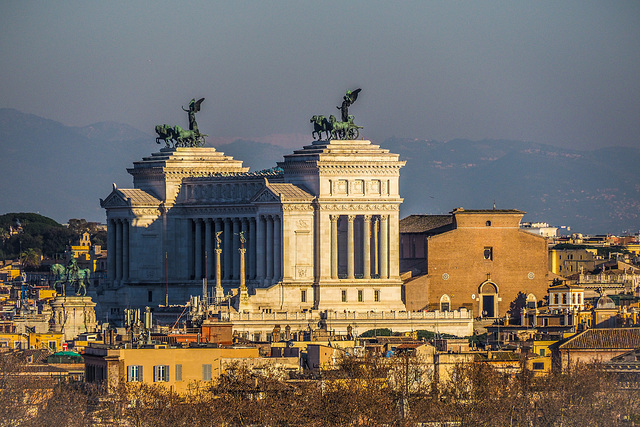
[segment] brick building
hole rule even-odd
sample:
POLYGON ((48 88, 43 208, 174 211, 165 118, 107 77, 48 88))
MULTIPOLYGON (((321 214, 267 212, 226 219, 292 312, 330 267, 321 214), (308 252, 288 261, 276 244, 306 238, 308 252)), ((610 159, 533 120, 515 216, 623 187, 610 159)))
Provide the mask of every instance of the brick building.
POLYGON ((414 277, 405 283, 405 297, 408 310, 454 310, 463 307, 473 311, 474 315, 488 317, 503 317, 520 291, 525 293, 527 302, 536 303, 546 296, 548 283, 548 254, 546 238, 520 230, 519 225, 525 212, 517 210, 465 210, 459 207, 449 215, 412 215, 400 221, 400 263, 402 271, 411 271, 414 277))

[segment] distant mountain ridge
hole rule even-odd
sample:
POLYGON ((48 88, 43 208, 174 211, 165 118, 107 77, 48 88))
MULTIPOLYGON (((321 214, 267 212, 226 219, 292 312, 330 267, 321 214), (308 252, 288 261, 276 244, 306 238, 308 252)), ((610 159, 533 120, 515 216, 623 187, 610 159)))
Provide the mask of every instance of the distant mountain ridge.
POLYGON ((454 140, 447 142, 396 139, 386 140, 383 145, 408 162, 401 172, 401 193, 405 199, 401 209, 403 215, 415 213, 445 213, 457 207, 490 209, 495 201, 498 208, 516 208, 526 211, 528 220, 548 222, 553 225, 567 225, 577 232, 590 233, 637 233, 640 228, 640 155, 639 149, 614 147, 591 151, 569 150, 542 144, 518 141, 488 140, 480 141, 454 140))
MULTIPOLYGON (((640 227, 640 149, 613 147, 594 151, 569 150, 538 143, 502 140, 473 141, 460 139, 444 142, 417 139, 392 138, 373 142, 400 155, 408 164, 401 170, 400 191, 404 201, 401 207, 401 216, 418 213, 441 214, 461 206, 470 209, 492 208, 494 200, 498 208, 517 208, 527 212, 526 220, 549 222, 553 225, 569 225, 573 231, 587 233, 637 233, 640 227)), ((17 211, 38 212, 62 222, 75 217, 104 223, 104 212, 97 201, 109 193, 113 182, 124 188, 132 186, 132 177, 125 171, 134 162, 162 147, 155 143, 155 135, 145 133, 126 124, 103 122, 81 127, 69 127, 57 122, 11 109, 0 109, 0 140, 3 154, 0 158, 2 194, 0 201, 0 213, 17 211)), ((275 145, 247 140, 238 140, 215 148, 242 161, 254 171, 272 167, 292 150, 275 145)))

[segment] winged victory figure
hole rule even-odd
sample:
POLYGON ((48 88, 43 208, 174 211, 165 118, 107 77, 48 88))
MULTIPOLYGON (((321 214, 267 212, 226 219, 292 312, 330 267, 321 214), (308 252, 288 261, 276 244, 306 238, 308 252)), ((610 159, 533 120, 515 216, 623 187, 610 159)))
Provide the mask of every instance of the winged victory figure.
POLYGON ((341 111, 341 116, 342 122, 348 122, 349 118, 347 117, 349 116, 348 109, 350 105, 354 103, 357 99, 358 95, 361 90, 361 87, 353 91, 347 90, 346 94, 343 98, 342 105, 335 107, 341 111))

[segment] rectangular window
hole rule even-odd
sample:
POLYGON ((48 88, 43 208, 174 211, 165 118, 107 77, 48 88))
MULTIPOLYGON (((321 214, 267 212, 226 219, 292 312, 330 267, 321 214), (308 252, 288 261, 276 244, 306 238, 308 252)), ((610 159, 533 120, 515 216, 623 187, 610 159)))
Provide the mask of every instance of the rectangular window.
POLYGON ((127 368, 127 381, 130 382, 142 382, 143 380, 143 367, 140 365, 129 365, 127 368))
POLYGON ((363 294, 363 290, 358 290, 358 302, 363 302, 364 299, 363 294))
POLYGON ((175 369, 175 381, 182 381, 182 364, 176 364, 175 369))
POLYGON ((211 381, 212 379, 212 365, 210 364, 203 364, 202 367, 202 380, 205 381, 211 381))
POLYGON ((376 302, 380 302, 380 291, 378 290, 374 290, 374 301, 376 302))
POLYGON ((305 302, 307 301, 306 290, 301 290, 301 302, 305 302))
POLYGON ((559 304, 559 294, 554 294, 554 302, 555 304, 559 304))
POLYGON ((567 304, 567 296, 566 294, 562 294, 562 304, 567 304))
POLYGON ((493 254, 492 247, 485 247, 484 250, 483 255, 484 253, 484 259, 487 260, 492 260, 493 258, 493 254))
POLYGON ((341 298, 342 302, 347 302, 347 292, 346 290, 342 290, 341 293, 341 298))
POLYGON ((259 342, 261 341, 261 334, 260 332, 256 332, 255 334, 254 332, 254 340, 252 341, 259 342))
POLYGON ((536 362, 532 364, 532 369, 535 370, 544 370, 544 363, 542 363, 536 362))
POLYGON ((51 351, 56 352, 57 350, 57 345, 56 341, 48 341, 48 347, 51 351))
POLYGON ((153 302, 153 292, 154 291, 150 290, 148 292, 148 302, 153 302))
POLYGON ((169 366, 167 365, 157 365, 155 366, 154 367, 154 382, 168 382, 169 380, 169 366))
POLYGON ((540 349, 540 356, 545 356, 545 349, 543 348, 544 349, 540 349))

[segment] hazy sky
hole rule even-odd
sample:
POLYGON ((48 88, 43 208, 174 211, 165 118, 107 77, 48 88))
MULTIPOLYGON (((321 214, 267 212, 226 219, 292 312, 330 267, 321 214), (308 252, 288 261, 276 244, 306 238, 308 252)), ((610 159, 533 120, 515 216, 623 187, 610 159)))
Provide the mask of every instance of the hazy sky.
POLYGON ((188 125, 181 107, 194 97, 206 97, 198 121, 201 131, 218 138, 255 138, 281 134, 310 134, 309 118, 315 114, 334 114, 346 89, 364 89, 350 111, 365 129, 360 135, 379 143, 391 136, 439 140, 497 138, 526 140, 574 148, 595 148, 615 145, 640 146, 640 1, 426 1, 412 2, 340 1, 184 1, 5 1, 0 2, 0 107, 10 107, 79 127, 101 121, 125 122, 151 134, 158 123, 188 125))

